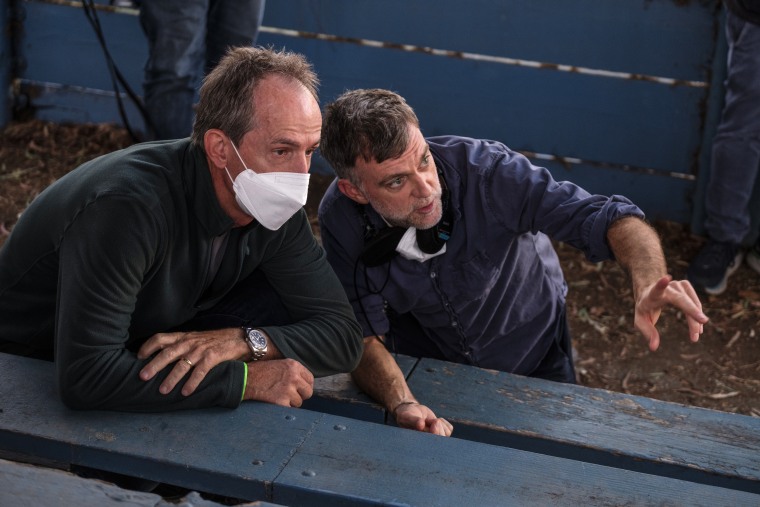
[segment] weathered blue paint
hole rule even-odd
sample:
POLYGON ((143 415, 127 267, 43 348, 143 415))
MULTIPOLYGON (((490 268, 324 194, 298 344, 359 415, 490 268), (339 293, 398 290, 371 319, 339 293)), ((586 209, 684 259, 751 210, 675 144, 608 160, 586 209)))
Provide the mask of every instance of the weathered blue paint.
POLYGON ((370 47, 269 35, 261 40, 306 54, 313 60, 322 79, 321 94, 323 101, 330 101, 348 88, 382 87, 392 89, 402 94, 417 112, 426 135, 455 134, 499 140, 513 148, 618 165, 628 165, 668 172, 691 173, 694 168, 693 158, 701 140, 699 103, 704 99, 707 90, 699 88, 665 86, 642 81, 597 78, 592 76, 437 57, 419 53, 383 50, 370 47), (394 72, 378 71, 387 68, 394 72))
MULTIPOLYGON (((53 83, 71 86, 111 91, 112 85, 105 58, 94 31, 88 22, 84 11, 81 7, 54 4, 35 0, 24 2, 18 7, 24 11, 24 31, 22 50, 27 66, 22 79, 37 83, 53 83)), ((103 30, 108 48, 131 87, 142 94, 143 67, 147 57, 147 43, 136 16, 111 12, 107 10, 98 10, 97 15, 103 30)))
MULTIPOLYGON (((321 95, 325 103, 346 89, 360 87, 387 87, 402 93, 418 112, 426 135, 449 133, 500 140, 515 150, 538 155, 532 161, 548 167, 558 179, 570 178, 595 193, 623 193, 642 206, 650 218, 690 223, 700 232, 704 183, 709 175, 709 150, 722 99, 722 67, 725 57, 720 0, 681 2, 673 0, 581 0, 569 3, 552 0, 442 0, 433 4, 418 0, 291 0, 268 4, 258 43, 303 52, 314 64, 322 80, 321 95)), ((28 65, 19 79, 22 96, 16 99, 32 105, 38 118, 56 121, 120 121, 115 105, 109 105, 113 92, 102 53, 81 8, 39 0, 19 3, 26 12, 21 52, 28 65)), ((141 93, 142 68, 147 57, 146 44, 135 11, 113 12, 99 11, 110 51, 135 92, 141 93)), ((130 122, 139 132, 145 128, 135 108, 127 104, 130 122)), ((316 160, 314 172, 331 172, 323 161, 316 160)))
POLYGON ((338 429, 328 417, 319 422, 280 475, 274 487, 274 500, 285 504, 333 507, 358 505, 491 506, 519 505, 524 506, 657 505, 710 505, 712 501, 725 506, 735 502, 749 506, 759 501, 760 496, 560 458, 548 458, 544 455, 453 438, 446 438, 397 428, 348 422, 338 429))
POLYGON ((0 451, 92 467, 242 499, 263 500, 286 505, 513 505, 657 505, 732 506, 757 505, 758 495, 460 439, 448 438, 309 411, 248 402, 235 410, 211 409, 159 414, 145 414, 67 410, 56 393, 53 363, 0 354, 0 451))
POLYGON ((760 494, 760 419, 752 417, 703 409, 602 390, 535 379, 423 358, 408 381, 412 391, 438 415, 452 421, 457 437, 622 468, 747 491, 760 494))
POLYGON ((0 449, 4 450, 173 484, 195 490, 222 494, 252 500, 271 500, 269 488, 289 459, 290 455, 309 432, 320 414, 307 412, 293 413, 279 407, 261 404, 260 410, 252 403, 244 410, 211 409, 197 412, 154 414, 137 416, 114 412, 79 412, 66 409, 59 400, 55 385, 53 364, 0 354, 0 449))
POLYGON ((263 25, 338 36, 489 55, 504 56, 554 64, 562 64, 683 79, 704 79, 710 69, 703 66, 712 58, 714 14, 719 8, 720 1, 681 2, 670 0, 577 0, 570 4, 553 0, 473 0, 465 3, 447 0, 433 3, 403 0, 292 0, 267 6, 263 25))
MULTIPOLYGON (((4 507, 51 506, 100 507, 154 507, 176 505, 187 507, 220 507, 224 505, 204 498, 197 492, 191 492, 176 501, 168 502, 157 494, 124 489, 117 486, 100 480, 86 479, 65 471, 19 463, 0 459, 0 504, 4 507)), ((244 507, 278 507, 278 505, 266 502, 246 503, 244 507)))

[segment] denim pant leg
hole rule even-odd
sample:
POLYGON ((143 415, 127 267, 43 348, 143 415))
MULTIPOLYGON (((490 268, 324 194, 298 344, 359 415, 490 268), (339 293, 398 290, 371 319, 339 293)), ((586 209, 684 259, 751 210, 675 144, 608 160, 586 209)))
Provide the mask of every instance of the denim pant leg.
POLYGON ((153 136, 157 139, 173 139, 187 137, 191 133, 194 114, 193 107, 197 87, 202 77, 205 61, 206 23, 210 0, 149 0, 142 3, 140 11, 140 22, 148 40, 149 55, 144 74, 144 101, 154 129, 153 136))
POLYGON ((243 327, 280 326, 290 324, 293 320, 279 296, 261 271, 255 271, 249 276, 243 280, 229 293, 211 308, 198 313, 195 317, 173 330, 177 331, 201 331, 234 327, 243 327))
POLYGON ((243 46, 251 46, 255 44, 264 14, 265 0, 212 0, 208 15, 206 43, 205 70, 206 74, 214 67, 230 47, 243 46))
POLYGON ((706 208, 707 216, 705 227, 710 237, 718 241, 741 243, 748 234, 750 227, 749 203, 760 167, 760 26, 745 21, 727 11, 726 32, 729 50, 728 54, 725 104, 712 148, 711 174, 706 195, 706 208))

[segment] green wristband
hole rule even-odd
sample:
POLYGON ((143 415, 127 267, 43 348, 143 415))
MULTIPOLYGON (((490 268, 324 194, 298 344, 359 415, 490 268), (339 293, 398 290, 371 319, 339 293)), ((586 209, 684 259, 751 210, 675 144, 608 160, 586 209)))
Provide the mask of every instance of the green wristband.
POLYGON ((244 366, 244 373, 243 392, 241 397, 241 401, 244 400, 245 393, 247 385, 248 367, 246 362, 243 362, 244 366))

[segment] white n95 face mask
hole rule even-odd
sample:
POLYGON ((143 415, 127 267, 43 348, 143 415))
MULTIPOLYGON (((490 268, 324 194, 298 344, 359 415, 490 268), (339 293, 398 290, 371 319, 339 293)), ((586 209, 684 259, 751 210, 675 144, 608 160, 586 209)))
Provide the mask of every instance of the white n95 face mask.
POLYGON ((257 173, 248 167, 242 159, 235 145, 231 143, 237 155, 245 169, 233 180, 225 166, 225 169, 233 184, 233 189, 238 203, 242 209, 269 230, 277 230, 301 208, 305 205, 308 195, 309 173, 272 172, 266 173, 257 173))

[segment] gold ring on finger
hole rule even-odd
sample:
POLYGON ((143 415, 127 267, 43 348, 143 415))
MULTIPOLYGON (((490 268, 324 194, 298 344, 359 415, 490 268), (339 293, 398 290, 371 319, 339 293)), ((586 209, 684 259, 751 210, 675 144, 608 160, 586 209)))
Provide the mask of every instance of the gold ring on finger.
POLYGON ((193 361, 192 363, 188 358, 184 357, 182 357, 182 361, 183 361, 191 367, 195 366, 194 365, 193 361))

